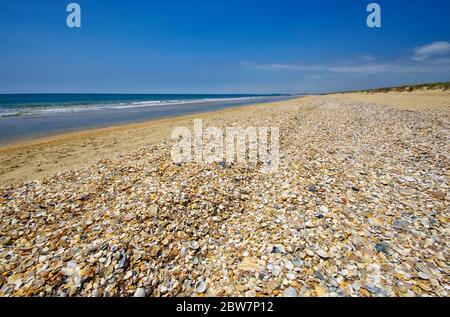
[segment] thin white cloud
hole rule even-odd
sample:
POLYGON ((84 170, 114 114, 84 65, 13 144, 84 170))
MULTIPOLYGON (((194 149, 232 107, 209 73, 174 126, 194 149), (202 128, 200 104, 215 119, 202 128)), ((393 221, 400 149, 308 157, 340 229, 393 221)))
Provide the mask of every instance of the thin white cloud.
POLYGON ((328 70, 332 72, 341 73, 348 73, 369 74, 373 74, 382 73, 390 70, 391 66, 392 65, 376 63, 371 63, 373 64, 368 64, 352 65, 342 66, 330 67, 328 70))
POLYGON ((262 69, 269 70, 288 70, 309 71, 322 71, 324 70, 324 66, 320 65, 313 65, 291 64, 287 64, 279 63, 269 64, 265 64, 245 63, 247 64, 243 66, 249 66, 249 67, 262 69))
POLYGON ((263 64, 247 63, 242 66, 265 70, 284 70, 299 71, 319 73, 330 73, 353 74, 371 74, 394 73, 425 72, 430 68, 419 65, 412 65, 385 63, 365 63, 361 64, 355 63, 344 63, 340 65, 313 65, 291 64, 263 64))
POLYGON ((434 42, 434 43, 414 49, 411 59, 400 59, 394 62, 379 62, 373 57, 369 55, 354 59, 353 61, 347 61, 339 63, 327 64, 292 64, 280 63, 260 64, 249 62, 241 63, 242 66, 256 69, 278 71, 299 71, 311 73, 330 73, 353 74, 390 74, 394 73, 399 74, 404 74, 423 73, 439 71, 449 71, 450 67, 450 50, 450 43, 446 42, 434 42))
POLYGON ((441 56, 450 55, 450 43, 445 41, 437 41, 439 42, 434 42, 430 44, 415 48, 414 53, 413 59, 417 61, 426 61, 432 58, 437 56, 441 56))

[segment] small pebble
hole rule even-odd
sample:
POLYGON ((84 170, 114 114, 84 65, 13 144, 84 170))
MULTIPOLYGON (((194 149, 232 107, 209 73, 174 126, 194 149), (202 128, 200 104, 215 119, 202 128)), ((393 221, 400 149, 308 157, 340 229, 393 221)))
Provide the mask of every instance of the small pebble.
POLYGON ((206 282, 202 281, 198 281, 200 282, 197 282, 196 287, 196 292, 199 293, 203 293, 205 292, 207 287, 206 282))
POLYGON ((379 242, 381 243, 377 243, 375 246, 376 251, 381 252, 387 254, 388 254, 389 248, 390 248, 388 243, 384 242, 379 242))
POLYGON ((146 295, 145 289, 143 288, 137 288, 134 294, 134 297, 145 297, 146 295))
POLYGON ((296 267, 300 267, 301 266, 303 262, 301 258, 297 256, 295 256, 294 258, 293 256, 292 262, 296 267))
POLYGON ((272 253, 281 253, 281 249, 277 246, 274 246, 272 249, 272 253))
POLYGON ((286 297, 297 297, 298 295, 297 296, 297 291, 296 289, 292 287, 290 287, 286 288, 283 292, 283 296, 286 297))

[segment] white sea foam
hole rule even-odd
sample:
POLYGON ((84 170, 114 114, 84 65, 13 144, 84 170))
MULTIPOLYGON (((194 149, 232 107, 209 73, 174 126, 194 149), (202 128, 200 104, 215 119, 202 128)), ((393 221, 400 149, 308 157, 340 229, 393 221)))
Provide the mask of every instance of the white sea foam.
POLYGON ((164 106, 208 103, 241 101, 259 98, 257 97, 236 97, 234 98, 214 98, 192 99, 155 100, 128 102, 105 104, 69 105, 62 106, 60 105, 55 105, 43 107, 28 107, 0 109, 0 117, 36 116, 41 115, 48 115, 62 113, 66 113, 86 111, 93 111, 138 108, 164 106))

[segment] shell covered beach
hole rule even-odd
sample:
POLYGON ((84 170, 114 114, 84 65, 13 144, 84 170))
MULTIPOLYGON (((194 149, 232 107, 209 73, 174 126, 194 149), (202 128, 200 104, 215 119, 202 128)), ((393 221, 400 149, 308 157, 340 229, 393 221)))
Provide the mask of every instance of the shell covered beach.
MULTIPOLYGON (((41 168, 48 166, 49 173, 33 174, 35 160, 19 157, 16 153, 26 154, 31 145, 0 154, 12 164, 28 164, 32 169, 4 165, 0 190, 0 296, 352 296, 449 296, 449 257, 450 95, 444 92, 436 99, 427 99, 425 94, 399 96, 380 94, 367 98, 363 94, 316 96, 201 115, 206 126, 279 127, 281 160, 278 170, 271 174, 261 173, 258 166, 239 164, 174 164, 171 159, 170 129, 179 124, 192 122, 190 117, 167 124, 148 123, 150 129, 139 127, 140 139, 134 137, 132 127, 120 136, 109 130, 113 143, 102 131, 102 139, 94 133, 88 137, 95 144, 97 154, 82 162, 69 159, 58 163, 68 167, 57 172, 51 169, 53 159, 62 153, 51 154, 64 140, 40 142, 39 149, 52 148, 41 168), (14 181, 14 172, 21 168, 24 172, 14 181), (153 140, 150 131, 159 131, 161 136, 153 140)), ((63 154, 75 156, 77 148, 89 149, 78 144, 63 154)))

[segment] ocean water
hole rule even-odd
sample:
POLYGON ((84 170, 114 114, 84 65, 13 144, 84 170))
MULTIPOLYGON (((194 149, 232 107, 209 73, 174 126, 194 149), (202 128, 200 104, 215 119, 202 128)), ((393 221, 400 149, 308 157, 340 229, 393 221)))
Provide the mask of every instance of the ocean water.
POLYGON ((111 110, 118 109, 151 107, 201 103, 240 101, 268 97, 280 96, 278 95, 210 95, 192 94, 188 95, 176 94, 4 94, 0 94, 0 117, 23 116, 50 115, 54 113, 89 111, 111 110))
POLYGON ((219 110, 242 105, 276 101, 288 99, 293 97, 286 95, 255 95, 191 94, 187 95, 181 94, 0 94, 0 144, 10 143, 17 140, 91 128, 115 125, 165 117, 219 110))

